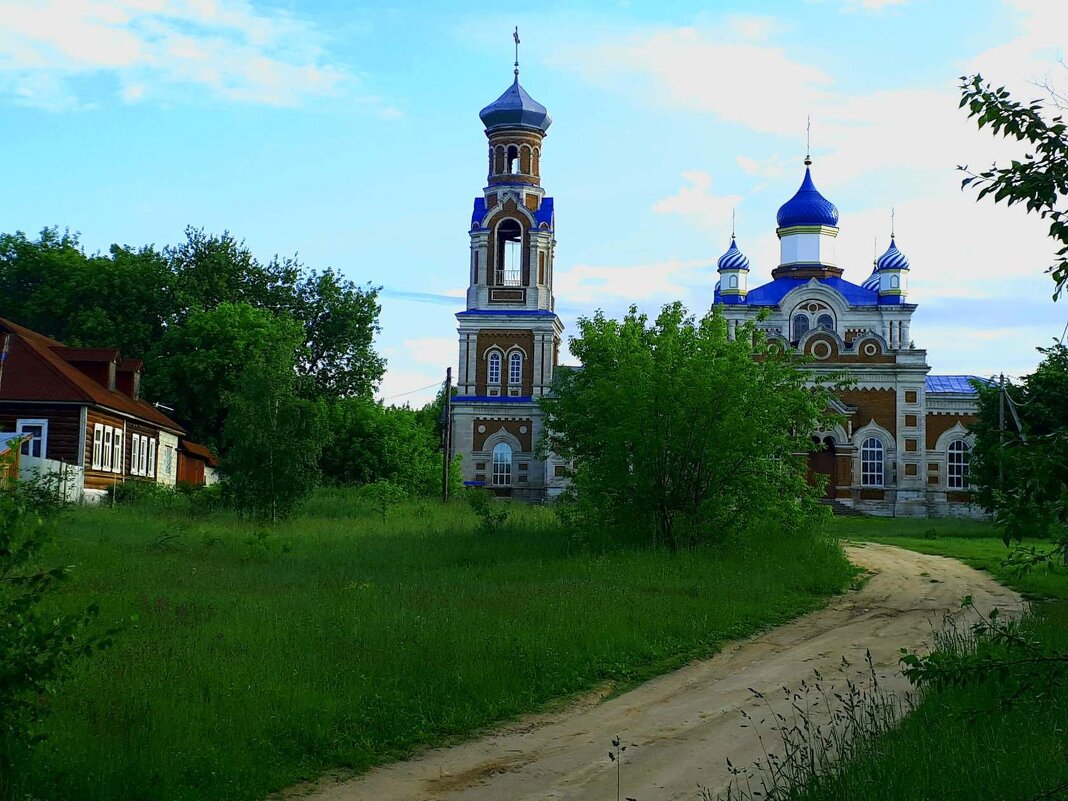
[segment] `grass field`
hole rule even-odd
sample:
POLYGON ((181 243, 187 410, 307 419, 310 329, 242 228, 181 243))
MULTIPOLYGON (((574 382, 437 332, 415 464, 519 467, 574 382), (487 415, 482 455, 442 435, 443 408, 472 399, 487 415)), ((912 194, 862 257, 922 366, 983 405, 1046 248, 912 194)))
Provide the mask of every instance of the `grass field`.
MULTIPOLYGON (((1013 682, 994 679, 986 683, 927 691, 918 709, 897 728, 870 744, 863 756, 844 765, 838 773, 791 797, 795 801, 902 801, 906 799, 936 799, 943 801, 1068 799, 1068 699, 1062 687, 1039 701, 1005 705, 1014 688, 1013 682)), ((1034 612, 1024 625, 1032 637, 1064 653, 1068 650, 1068 570, 1036 570, 1024 576, 1006 569, 1001 563, 1009 552, 990 523, 950 521, 859 519, 836 519, 835 528, 842 537, 887 543, 926 553, 951 556, 991 572, 1000 580, 1034 599, 1034 612)))
POLYGON ((335 768, 360 770, 428 743, 441 742, 608 682, 623 687, 813 608, 848 584, 853 572, 834 542, 795 532, 758 531, 752 545, 675 554, 623 547, 594 553, 577 546, 547 509, 515 507, 509 527, 492 535, 480 534, 472 513, 462 504, 414 503, 394 511, 385 522, 363 510, 347 492, 323 492, 297 519, 274 530, 260 529, 221 512, 202 519, 177 511, 99 508, 74 510, 65 519, 48 560, 78 566, 58 602, 73 607, 100 600, 104 621, 130 620, 111 649, 84 662, 54 697, 44 732, 48 736, 31 761, 0 781, 0 797, 94 800, 253 799, 335 768))

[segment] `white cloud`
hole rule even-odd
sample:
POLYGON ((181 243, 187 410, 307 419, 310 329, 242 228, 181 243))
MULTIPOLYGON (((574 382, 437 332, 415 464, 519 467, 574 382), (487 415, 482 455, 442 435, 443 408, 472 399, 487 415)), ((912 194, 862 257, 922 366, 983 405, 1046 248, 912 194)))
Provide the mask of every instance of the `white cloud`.
POLYGON ((681 215, 700 228, 718 228, 723 226, 731 211, 737 206, 741 199, 741 195, 716 195, 711 192, 712 178, 706 171, 686 171, 681 175, 691 185, 682 187, 675 195, 658 200, 652 207, 654 212, 667 215, 681 215))
POLYGON ((887 8, 903 5, 911 1, 909 0, 845 0, 845 9, 848 11, 854 11, 860 9, 871 11, 880 11, 887 8))
POLYGON ((785 162, 779 154, 775 154, 769 158, 760 160, 742 155, 737 156, 735 160, 738 165, 746 174, 761 177, 773 178, 781 176, 785 171, 785 162))
POLYGON ((715 273, 707 260, 668 260, 651 264, 633 265, 577 265, 565 270, 557 269, 554 278, 554 294, 570 304, 589 304, 599 307, 617 304, 621 301, 669 301, 685 297, 697 286, 705 283, 709 302, 715 273))
POLYGON ((431 337, 404 340, 403 344, 408 353, 408 361, 420 364, 432 365, 438 367, 443 371, 446 367, 452 365, 455 369, 455 364, 458 357, 458 343, 455 338, 431 337))
POLYGON ((313 27, 284 11, 259 12, 246 0, 0 0, 0 84, 25 104, 59 111, 80 105, 74 89, 75 79, 103 75, 115 76, 120 99, 133 103, 146 95, 191 88, 222 100, 284 106, 297 104, 306 96, 334 94, 348 77, 344 69, 328 61, 313 27))

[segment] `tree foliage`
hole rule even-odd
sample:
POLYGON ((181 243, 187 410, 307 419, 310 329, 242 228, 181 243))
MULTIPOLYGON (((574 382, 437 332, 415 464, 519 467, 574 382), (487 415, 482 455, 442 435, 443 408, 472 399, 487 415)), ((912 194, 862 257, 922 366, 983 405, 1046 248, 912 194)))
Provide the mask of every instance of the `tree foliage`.
POLYGON ((150 353, 152 371, 146 371, 145 384, 148 393, 174 409, 173 416, 186 427, 192 439, 217 449, 223 444, 221 435, 233 398, 240 388, 245 366, 256 362, 286 365, 292 373, 295 353, 301 346, 303 332, 296 321, 244 303, 223 303, 209 310, 194 309, 183 324, 171 326, 150 353))
POLYGON ((229 398, 230 410, 225 423, 224 436, 225 454, 220 466, 236 508, 247 514, 272 522, 288 517, 319 483, 318 461, 325 432, 319 403, 302 398, 296 392, 292 350, 287 361, 281 354, 276 359, 254 355, 241 372, 236 388, 229 398))
POLYGON ((553 397, 543 400, 549 434, 546 444, 552 451, 575 463, 571 487, 582 514, 593 524, 630 532, 673 549, 716 539, 741 528, 758 515, 782 515, 795 521, 817 510, 816 491, 805 483, 803 453, 811 448, 810 432, 825 427, 822 417, 828 401, 826 390, 808 387, 795 357, 770 350, 753 326, 744 326, 730 339, 725 320, 717 310, 697 321, 678 302, 665 307, 653 324, 633 307, 621 321, 607 319, 602 313, 579 321, 579 335, 571 340, 571 351, 583 364, 582 369, 557 371, 553 397))
POLYGON ((1038 100, 1025 103, 1013 100, 1005 87, 994 88, 978 74, 961 78, 961 108, 967 108, 969 117, 975 117, 980 128, 989 127, 995 135, 1001 135, 1025 143, 1032 150, 1021 160, 1013 160, 1007 168, 994 164, 987 170, 963 179, 963 186, 979 187, 978 199, 991 195, 995 202, 1023 203, 1028 212, 1035 212, 1050 221, 1049 235, 1059 246, 1054 263, 1048 268, 1055 283, 1054 298, 1058 297, 1068 283, 1068 213, 1064 203, 1068 190, 1068 130, 1061 114, 1048 117, 1046 104, 1038 100))
POLYGON ((1003 430, 1000 424, 1002 400, 999 386, 979 387, 979 419, 972 427, 976 439, 970 471, 971 480, 977 487, 976 499, 989 511, 993 512, 1007 542, 1052 533, 1059 541, 1059 550, 1063 552, 1068 535, 1068 346, 1059 344, 1040 350, 1045 357, 1035 371, 1016 384, 1009 382, 1006 388, 1004 416, 1007 423, 1003 430), (1017 427, 1013 409, 1021 422, 1017 427))

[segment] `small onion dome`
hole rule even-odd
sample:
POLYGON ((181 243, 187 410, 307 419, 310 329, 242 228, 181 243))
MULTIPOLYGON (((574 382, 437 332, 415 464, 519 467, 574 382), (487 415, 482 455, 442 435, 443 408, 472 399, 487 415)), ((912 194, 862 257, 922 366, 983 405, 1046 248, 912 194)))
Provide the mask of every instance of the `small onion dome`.
POLYGON ((777 214, 777 223, 780 228, 799 226, 837 226, 839 215, 837 208, 818 191, 811 178, 810 170, 807 166, 802 185, 792 198, 780 207, 777 214))
POLYGON ((536 129, 545 134, 552 121, 547 109, 529 96, 519 83, 518 75, 516 75, 514 82, 497 100, 483 109, 479 114, 487 132, 497 129, 514 127, 536 129))
POLYGON ((887 251, 879 257, 877 261, 877 270, 909 270, 909 262, 907 258, 897 247, 893 237, 887 251))
POLYGON ((878 292, 880 285, 880 278, 878 274, 878 268, 876 267, 868 278, 863 282, 862 287, 865 289, 878 292))
POLYGON ((717 271, 734 270, 749 271, 749 260, 740 250, 737 245, 734 237, 732 236, 731 244, 727 251, 718 259, 717 271))

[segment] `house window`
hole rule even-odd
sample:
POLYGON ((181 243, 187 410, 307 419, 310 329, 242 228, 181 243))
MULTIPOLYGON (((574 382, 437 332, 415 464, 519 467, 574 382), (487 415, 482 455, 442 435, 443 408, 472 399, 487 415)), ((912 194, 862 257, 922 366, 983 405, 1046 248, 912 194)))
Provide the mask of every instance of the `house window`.
POLYGON ((522 355, 517 352, 513 352, 510 357, 509 364, 509 384, 513 386, 517 386, 521 384, 522 376, 522 355))
POLYGON ((149 442, 146 437, 140 437, 141 441, 140 453, 139 472, 140 475, 144 476, 148 475, 148 460, 149 442))
POLYGON ((499 443, 494 448, 492 452, 492 482, 494 486, 510 486, 511 482, 512 460, 512 449, 507 443, 499 443))
POLYGON ((861 466, 862 470, 861 481, 862 486, 873 487, 882 487, 884 483, 884 446, 879 438, 869 437, 863 441, 861 452, 861 466))
POLYGON ((964 489, 967 485, 969 461, 969 448, 965 440, 955 440, 948 446, 947 457, 947 483, 949 489, 964 489))
POLYGON ((23 443, 21 449, 21 455, 42 458, 47 458, 47 441, 48 421, 44 419, 19 419, 16 424, 16 434, 31 435, 32 439, 23 443))
POLYGON ((147 475, 150 477, 155 477, 156 467, 156 439, 148 439, 148 454, 147 475))
POLYGON ((141 436, 134 434, 131 440, 131 461, 130 472, 134 475, 139 475, 140 471, 140 456, 141 436))
POLYGON ((169 477, 173 475, 174 471, 174 463, 173 465, 174 452, 173 448, 169 446, 165 446, 163 450, 163 466, 164 474, 169 477))
POLYGON ((493 384, 501 384, 501 355, 495 351, 489 355, 488 364, 488 383, 493 384))
POLYGON ((120 474, 124 473, 124 462, 123 431, 116 429, 114 433, 113 446, 113 455, 112 466, 113 472, 120 474))
POLYGON ((102 458, 101 468, 105 471, 111 472, 112 468, 113 448, 113 441, 114 429, 110 426, 104 426, 104 432, 102 458))
POLYGON ((102 424, 94 424, 93 435, 93 446, 91 468, 95 470, 101 469, 103 456, 103 444, 104 428, 102 424))
POLYGON ((793 335, 792 337, 794 341, 800 340, 803 335, 808 332, 810 325, 808 317, 802 313, 794 316, 792 325, 793 335))

